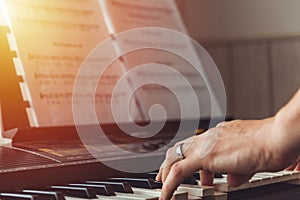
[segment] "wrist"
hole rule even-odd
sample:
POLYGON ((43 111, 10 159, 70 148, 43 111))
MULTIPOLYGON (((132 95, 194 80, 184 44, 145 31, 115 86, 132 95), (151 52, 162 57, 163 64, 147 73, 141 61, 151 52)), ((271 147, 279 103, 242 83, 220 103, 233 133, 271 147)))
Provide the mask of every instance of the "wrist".
POLYGON ((279 171, 284 169, 296 160, 298 156, 297 154, 292 154, 293 150, 286 147, 291 147, 291 142, 287 136, 287 132, 282 130, 287 128, 278 120, 277 115, 268 119, 262 120, 262 124, 260 129, 256 133, 254 136, 255 138, 254 145, 257 145, 258 156, 257 163, 257 171, 279 171))
POLYGON ((299 132, 300 128, 298 124, 299 124, 299 119, 295 113, 290 113, 288 108, 283 108, 274 116, 272 126, 270 130, 269 138, 268 147, 270 153, 269 160, 271 170, 281 170, 287 167, 294 162, 298 158, 299 154, 299 136, 300 136, 299 132))
POLYGON ((275 117, 273 117, 262 120, 262 124, 260 128, 256 133, 254 136, 255 140, 253 145, 257 145, 258 154, 257 171, 275 171, 283 169, 283 163, 286 162, 281 159, 284 158, 284 157, 282 153, 281 146, 278 145, 279 137, 281 137, 277 135, 276 127, 276 121, 275 117))

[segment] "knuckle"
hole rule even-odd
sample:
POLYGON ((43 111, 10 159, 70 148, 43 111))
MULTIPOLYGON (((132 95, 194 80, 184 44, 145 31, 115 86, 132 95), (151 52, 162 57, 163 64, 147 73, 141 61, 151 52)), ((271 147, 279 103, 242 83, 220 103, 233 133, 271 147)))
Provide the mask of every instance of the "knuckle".
POLYGON ((172 167, 172 169, 171 169, 175 177, 176 177, 182 174, 182 165, 181 167, 180 163, 175 163, 172 167))
POLYGON ((168 193, 170 189, 169 185, 166 183, 164 185, 163 183, 162 192, 164 193, 168 193))
POLYGON ((174 191, 168 183, 164 183, 166 184, 163 184, 162 191, 162 195, 166 197, 171 196, 172 196, 172 194, 174 191))
POLYGON ((172 156, 172 150, 174 149, 170 148, 169 148, 166 153, 166 157, 169 158, 172 156))
POLYGON ((176 142, 174 146, 172 147, 175 148, 183 142, 176 142))
POLYGON ((209 137, 220 134, 224 129, 223 127, 214 127, 216 128, 212 128, 208 130, 206 135, 205 136, 209 137))
POLYGON ((226 125, 228 123, 224 121, 225 122, 221 122, 216 125, 216 127, 221 127, 226 125))
POLYGON ((244 120, 238 119, 231 121, 231 124, 238 124, 242 122, 244 120))

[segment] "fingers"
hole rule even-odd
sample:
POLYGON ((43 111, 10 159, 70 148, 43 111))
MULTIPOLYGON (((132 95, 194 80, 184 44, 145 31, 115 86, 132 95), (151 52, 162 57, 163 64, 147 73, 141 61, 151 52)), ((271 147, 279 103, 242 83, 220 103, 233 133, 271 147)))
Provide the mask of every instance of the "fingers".
POLYGON ((294 170, 296 168, 297 164, 298 163, 295 163, 291 165, 284 170, 290 171, 294 170))
POLYGON ((195 164, 194 165, 195 160, 193 159, 187 158, 174 163, 170 170, 166 180, 165 181, 162 188, 162 193, 161 198, 162 200, 169 199, 171 198, 173 193, 176 189, 182 182, 184 179, 194 173, 197 169, 194 168, 195 164))
POLYGON ((162 172, 160 169, 155 179, 157 181, 162 181, 162 174, 161 176, 162 172))
POLYGON ((165 167, 161 170, 160 169, 161 175, 161 177, 160 182, 161 180, 164 184, 166 180, 169 173, 171 169, 172 165, 171 164, 165 167))
POLYGON ((296 171, 300 171, 300 163, 299 161, 294 170, 296 171))
POLYGON ((203 186, 212 186, 213 184, 214 175, 213 173, 208 171, 200 170, 199 174, 200 172, 200 176, 201 184, 203 186))
POLYGON ((188 151, 191 146, 192 145, 195 138, 196 137, 190 137, 176 144, 166 152, 166 157, 160 168, 158 175, 157 174, 156 179, 157 181, 161 181, 164 183, 168 175, 171 168, 174 163, 180 160, 179 157, 176 152, 176 149, 179 144, 183 144, 182 147, 182 152, 184 156, 189 156, 188 151))
POLYGON ((285 169, 285 170, 292 171, 300 171, 300 156, 297 161, 285 169))
POLYGON ((175 162, 179 160, 174 147, 173 147, 169 149, 168 150, 166 154, 166 158, 162 164, 160 168, 159 172, 156 178, 157 181, 162 181, 164 183, 167 177, 172 166, 175 162))
POLYGON ((298 161, 288 168, 286 170, 300 171, 300 162, 298 158, 298 161))
POLYGON ((244 183, 250 179, 253 175, 242 175, 228 174, 227 177, 227 182, 230 186, 235 187, 236 187, 244 183))

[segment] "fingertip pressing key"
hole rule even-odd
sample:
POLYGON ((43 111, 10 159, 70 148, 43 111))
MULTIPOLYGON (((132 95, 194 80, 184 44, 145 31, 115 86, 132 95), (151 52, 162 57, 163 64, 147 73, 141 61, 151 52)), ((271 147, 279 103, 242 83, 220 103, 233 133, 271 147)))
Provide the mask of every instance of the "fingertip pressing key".
POLYGON ((155 178, 156 181, 161 181, 161 171, 159 171, 155 178))

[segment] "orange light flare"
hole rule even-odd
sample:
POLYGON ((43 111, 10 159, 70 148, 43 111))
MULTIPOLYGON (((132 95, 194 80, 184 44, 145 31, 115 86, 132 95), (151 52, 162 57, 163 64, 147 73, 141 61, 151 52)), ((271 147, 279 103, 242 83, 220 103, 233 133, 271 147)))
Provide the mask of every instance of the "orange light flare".
POLYGON ((8 25, 10 26, 8 14, 6 5, 4 1, 5 0, 0 0, 0 25, 8 25))

